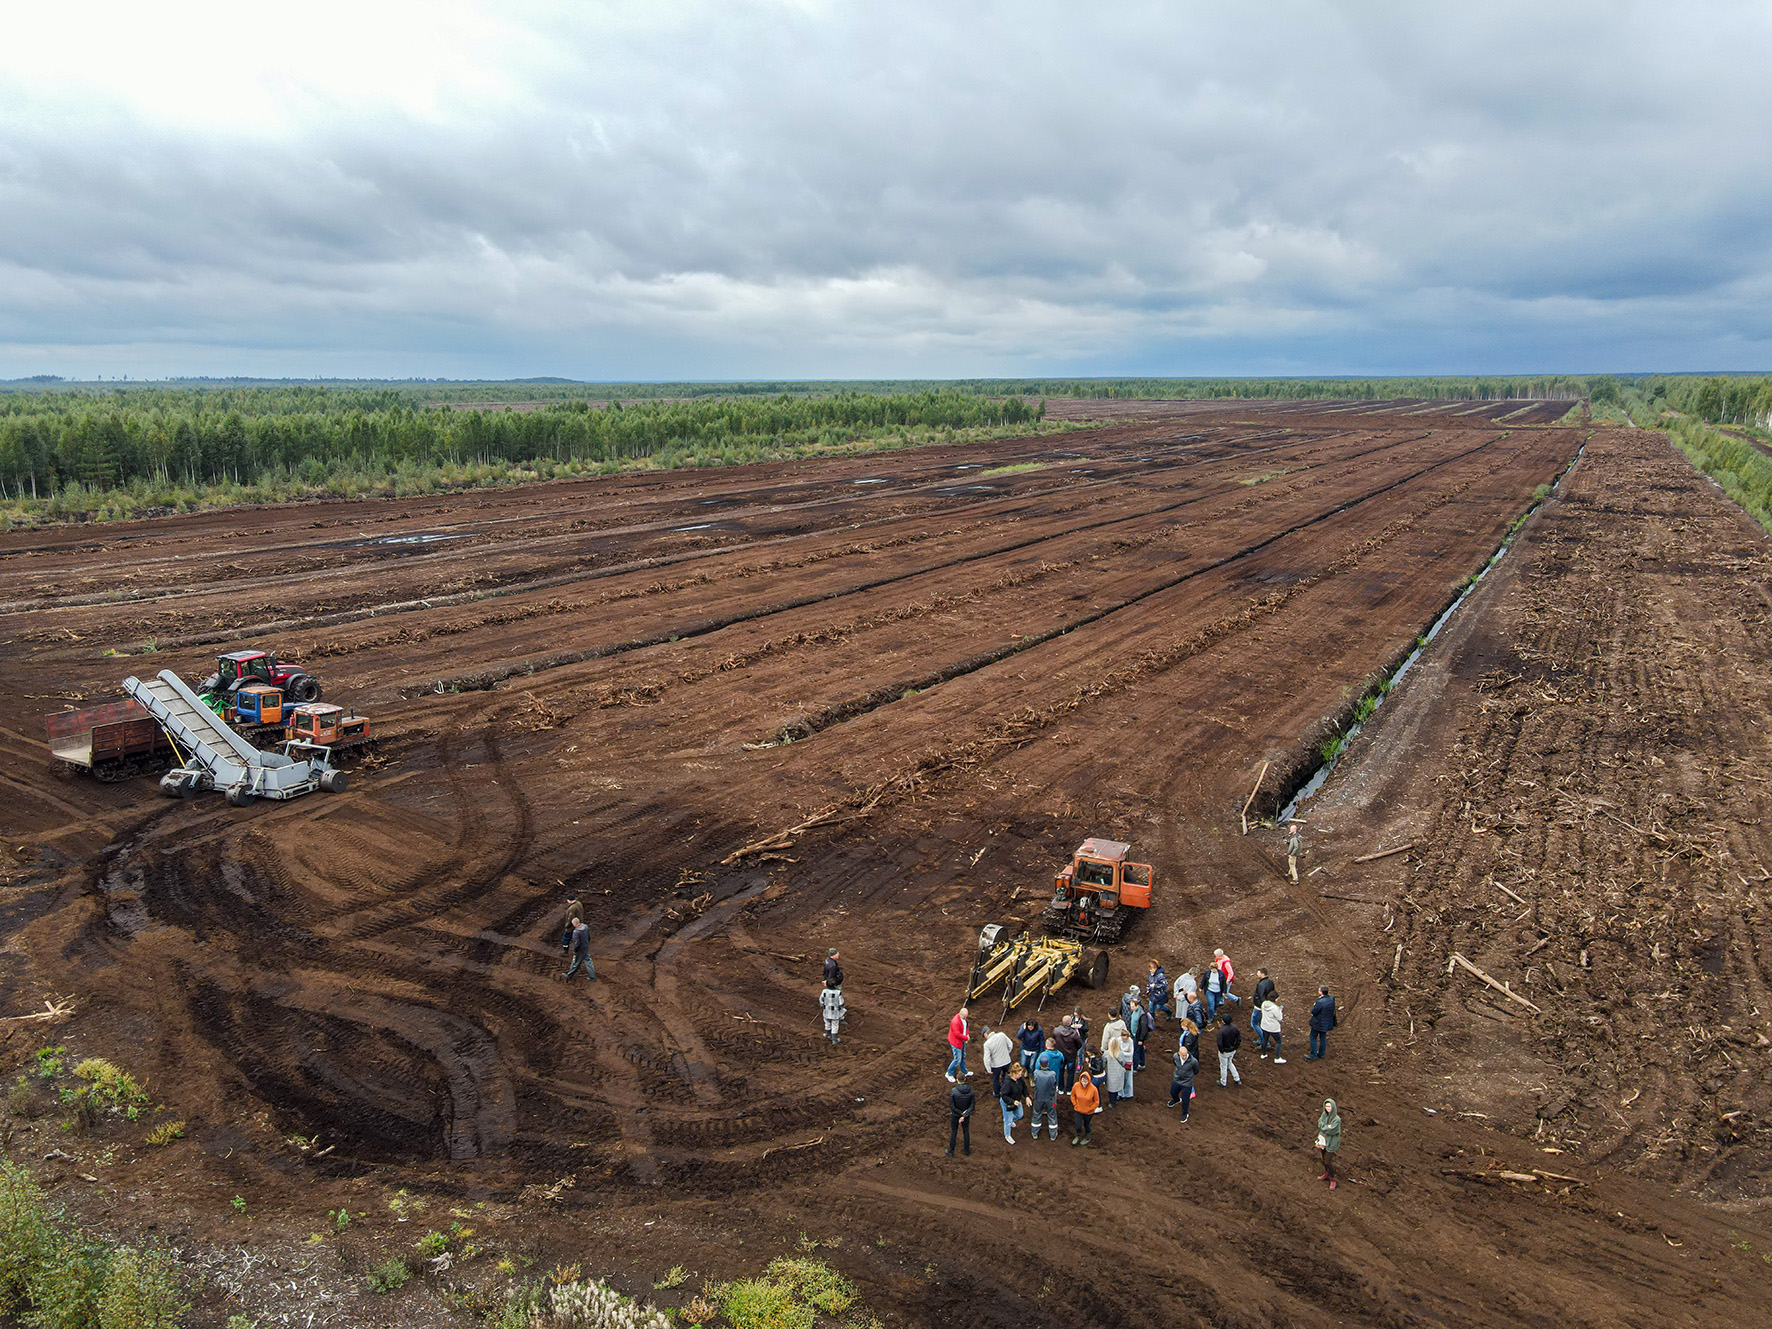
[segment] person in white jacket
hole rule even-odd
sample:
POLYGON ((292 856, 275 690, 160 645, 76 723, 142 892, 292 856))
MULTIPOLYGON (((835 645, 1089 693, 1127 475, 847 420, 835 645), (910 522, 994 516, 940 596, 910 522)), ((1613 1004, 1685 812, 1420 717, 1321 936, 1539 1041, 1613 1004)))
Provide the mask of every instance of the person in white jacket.
POLYGON ((986 1037, 983 1046, 984 1067, 991 1076, 993 1095, 1000 1095, 1003 1074, 1011 1062, 1016 1061, 1014 1041, 1005 1030, 985 1028, 986 1037))
POLYGON ((1120 1099, 1132 1097, 1132 1077, 1133 1043, 1125 1022, 1116 1015, 1105 1024, 1102 1030, 1099 1046, 1103 1057, 1108 1106, 1112 1108, 1120 1099))
POLYGON ((1261 1009, 1261 1033, 1273 1052, 1273 1064, 1285 1064, 1286 1060, 1281 1054, 1283 1008, 1271 998, 1263 1002, 1261 1009))

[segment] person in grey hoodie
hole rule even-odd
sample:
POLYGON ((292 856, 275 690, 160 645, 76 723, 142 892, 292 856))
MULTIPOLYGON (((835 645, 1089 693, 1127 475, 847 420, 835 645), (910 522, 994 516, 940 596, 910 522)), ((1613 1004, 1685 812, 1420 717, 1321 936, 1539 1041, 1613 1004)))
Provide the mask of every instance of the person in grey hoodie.
POLYGON ((1057 1099, 1059 1084, 1059 1076, 1056 1066, 1037 1063, 1032 1078, 1032 1138, 1038 1140, 1043 1122, 1049 1125, 1052 1140, 1056 1141, 1058 1137, 1058 1120, 1057 1099))

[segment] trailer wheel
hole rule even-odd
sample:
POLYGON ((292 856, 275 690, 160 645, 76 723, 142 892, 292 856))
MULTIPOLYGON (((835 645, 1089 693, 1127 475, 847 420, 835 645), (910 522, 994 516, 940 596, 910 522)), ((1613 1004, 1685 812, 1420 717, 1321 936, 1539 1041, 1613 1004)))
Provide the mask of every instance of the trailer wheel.
POLYGON ((343 793, 347 787, 348 779, 346 771, 330 769, 322 772, 319 778, 320 788, 326 793, 343 793))
POLYGON ((159 785, 160 791, 168 797, 179 798, 185 797, 187 792, 186 778, 180 773, 167 773, 160 778, 159 785))
POLYGON ((1106 983, 1109 969, 1109 957, 1106 951, 1098 951, 1083 976, 1084 985, 1091 989, 1099 989, 1106 983))
POLYGON ((227 795, 228 802, 235 807, 246 807, 252 804, 255 798, 254 793, 243 785, 236 785, 228 790, 227 795))

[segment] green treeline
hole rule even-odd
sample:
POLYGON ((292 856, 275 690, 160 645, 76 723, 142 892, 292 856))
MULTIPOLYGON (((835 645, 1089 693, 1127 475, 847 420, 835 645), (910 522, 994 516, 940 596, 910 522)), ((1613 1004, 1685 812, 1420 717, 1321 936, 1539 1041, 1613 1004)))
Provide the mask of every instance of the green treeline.
POLYGON ((584 397, 524 410, 481 410, 414 404, 407 389, 342 390, 307 387, 209 390, 138 389, 102 394, 56 391, 0 396, 0 498, 47 497, 75 485, 87 492, 124 488, 135 482, 194 490, 226 484, 246 487, 273 478, 320 486, 342 465, 353 469, 538 462, 616 464, 647 458, 662 466, 754 460, 783 445, 834 444, 862 435, 912 428, 954 430, 1036 423, 1044 406, 948 391, 887 396, 858 393, 595 404, 584 397))
MULTIPOLYGON (((1626 402, 1649 417, 1764 428, 1772 418, 1772 377, 1681 375, 1540 375, 1394 378, 1091 378, 600 384, 551 379, 496 382, 332 382, 233 380, 84 384, 44 380, 0 384, 0 526, 47 519, 127 516, 149 511, 309 496, 414 493, 646 466, 714 465, 806 456, 858 446, 908 446, 937 439, 1066 427, 1044 422, 1044 399, 1587 399, 1598 410, 1626 402)), ((1741 455, 1723 467, 1739 478, 1759 469, 1756 459, 1741 455)))
POLYGON ((1772 530, 1772 447, 1765 428, 1768 407, 1767 380, 1683 377, 1619 383, 1612 391, 1593 397, 1595 421, 1624 419, 1641 427, 1662 430, 1698 470, 1715 480, 1727 495, 1768 531, 1772 530), (1741 425, 1725 418, 1720 425, 1699 414, 1700 406, 1720 413, 1731 409, 1731 397, 1741 425), (1752 387, 1751 395, 1738 392, 1742 387, 1752 387))

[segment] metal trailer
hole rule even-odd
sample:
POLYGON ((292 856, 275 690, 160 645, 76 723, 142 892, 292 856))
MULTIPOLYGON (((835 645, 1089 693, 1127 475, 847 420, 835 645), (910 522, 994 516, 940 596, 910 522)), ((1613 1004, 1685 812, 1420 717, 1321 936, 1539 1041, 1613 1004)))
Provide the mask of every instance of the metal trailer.
POLYGON ((227 725, 173 671, 165 670, 145 682, 132 676, 124 681, 123 690, 159 722, 182 756, 184 764, 164 774, 159 785, 168 796, 183 797, 204 789, 223 790, 234 806, 245 806, 258 797, 284 800, 318 789, 340 793, 346 786, 346 774, 331 766, 327 747, 290 741, 283 752, 259 751, 227 725))
POLYGON ((100 781, 111 782, 167 768, 174 760, 174 750, 158 722, 139 704, 128 698, 88 709, 72 711, 44 717, 44 725, 51 754, 74 769, 89 772, 100 781))

